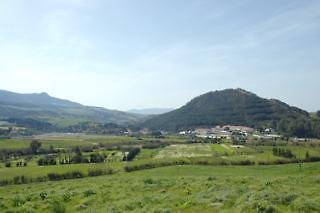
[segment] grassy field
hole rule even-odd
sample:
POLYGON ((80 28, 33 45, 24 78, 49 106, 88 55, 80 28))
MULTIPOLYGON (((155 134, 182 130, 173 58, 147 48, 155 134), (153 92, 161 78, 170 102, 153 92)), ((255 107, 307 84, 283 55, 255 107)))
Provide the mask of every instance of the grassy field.
POLYGON ((130 173, 121 173, 112 175, 81 179, 23 185, 0 187, 0 211, 5 212, 60 212, 64 209, 68 212, 170 212, 254 212, 320 212, 320 197, 318 191, 320 184, 320 163, 303 164, 302 170, 296 164, 276 166, 227 167, 207 166, 183 166, 167 167, 130 173))
POLYGON ((169 158, 188 157, 201 157, 205 156, 208 157, 213 155, 212 149, 210 144, 180 144, 178 145, 171 145, 161 150, 155 157, 156 158, 169 158))
MULTIPOLYGON (((76 154, 72 148, 101 145, 125 145, 121 148, 109 149, 99 146, 93 151, 82 152, 82 156, 89 158, 92 153, 98 153, 107 155, 104 163, 88 163, 42 166, 38 166, 37 161, 48 154, 26 155, 10 155, 9 159, 13 165, 9 168, 5 167, 5 161, 0 159, 0 181, 11 180, 10 184, 0 187, 0 212, 128 212, 193 212, 197 211, 206 212, 320 212, 318 189, 320 185, 320 163, 303 163, 301 167, 297 164, 274 165, 270 166, 258 165, 260 161, 271 162, 278 160, 289 160, 285 157, 273 155, 274 147, 292 151, 295 159, 305 159, 307 151, 310 156, 320 157, 320 144, 289 144, 279 141, 280 146, 262 145, 232 145, 229 141, 220 144, 202 143, 190 143, 187 137, 169 136, 165 138, 154 138, 150 136, 138 137, 82 135, 45 135, 36 137, 42 144, 43 148, 48 149, 52 145, 54 149, 63 148, 67 149, 62 152, 55 153, 57 159, 76 154), (81 172, 84 176, 76 179, 53 181, 46 176, 51 173, 60 174, 71 173, 75 171, 81 172), (129 146, 137 147, 141 150, 132 162, 122 161, 129 146), (91 170, 100 170, 107 171, 111 169, 113 173, 96 177, 88 177, 91 170), (23 176, 30 181, 20 185, 13 181, 18 176, 23 176), (255 164, 250 166, 231 166, 239 162, 246 162, 246 159, 255 164), (16 162, 27 160, 27 167, 16 167, 16 162), (143 145, 160 144, 166 142, 164 146, 144 148, 143 145), (40 177, 47 177, 41 180, 45 182, 30 183, 40 177), (126 167, 139 168, 128 171, 126 167), (227 166, 224 162, 229 162, 227 166)), ((0 139, 0 150, 16 150, 28 148, 32 139, 0 139)))
POLYGON ((143 142, 157 141, 171 143, 175 144, 178 143, 185 143, 187 139, 186 137, 178 136, 168 136, 164 138, 156 138, 147 136, 141 137, 117 136, 86 135, 82 134, 78 135, 74 135, 60 134, 56 135, 42 135, 31 138, 27 138, 25 139, 21 138, 15 139, 0 139, 0 150, 7 149, 17 149, 28 148, 32 140, 39 140, 42 144, 42 148, 50 148, 51 145, 55 148, 73 148, 78 146, 82 147, 83 146, 93 146, 101 144, 101 145, 120 144, 139 144, 143 142))
MULTIPOLYGON (((164 139, 174 144, 162 148, 150 149, 146 149, 142 148, 141 151, 134 161, 136 163, 156 162, 159 160, 185 158, 199 158, 206 159, 213 162, 224 160, 237 162, 238 161, 249 160, 258 164, 259 161, 272 161, 285 158, 278 156, 274 156, 272 153, 273 146, 235 146, 229 143, 217 144, 188 144, 186 138, 183 145, 182 138, 171 136, 164 139)), ((38 166, 37 161, 42 155, 31 156, 26 167, 15 167, 15 163, 26 157, 12 157, 10 160, 12 164, 12 168, 5 168, 5 162, 0 163, 0 180, 8 179, 18 175, 24 175, 33 178, 39 176, 45 176, 49 173, 54 172, 60 173, 78 170, 82 172, 87 173, 90 168, 102 168, 109 167, 118 170, 122 170, 126 163, 122 162, 123 152, 115 150, 114 151, 98 150, 99 153, 107 154, 106 163, 98 164, 72 164, 64 165, 38 166)), ((117 144, 128 143, 137 146, 136 137, 118 136, 99 136, 89 135, 73 136, 59 136, 51 135, 49 136, 42 136, 38 137, 44 148, 48 148, 52 145, 56 148, 69 148, 77 146, 86 146, 99 143, 110 144, 117 144)), ((28 148, 30 144, 30 139, 0 139, 0 149, 9 149, 28 148)), ((307 151, 312 156, 320 156, 320 147, 300 146, 286 146, 285 149, 290 149, 297 157, 304 158, 307 151)), ((66 156, 75 155, 69 152, 57 154, 57 160, 66 156)), ((159 140, 151 137, 143 137, 138 142, 159 140)), ((88 157, 92 152, 84 152, 83 155, 88 157)))

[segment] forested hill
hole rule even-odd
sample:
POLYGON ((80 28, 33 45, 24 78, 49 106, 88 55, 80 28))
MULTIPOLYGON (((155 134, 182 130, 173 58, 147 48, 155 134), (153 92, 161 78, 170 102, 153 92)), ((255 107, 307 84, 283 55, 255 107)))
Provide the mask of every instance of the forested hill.
POLYGON ((211 92, 198 96, 180 108, 176 110, 160 115, 154 117, 144 122, 144 126, 154 129, 160 129, 174 131, 201 126, 225 125, 227 124, 248 126, 257 128, 264 127, 272 127, 277 129, 280 131, 295 134, 299 136, 320 134, 310 128, 310 132, 306 132, 307 127, 313 125, 313 129, 319 129, 319 122, 313 121, 307 112, 298 108, 290 106, 278 100, 262 98, 250 92, 240 89, 226 89, 226 90, 211 92))
POLYGON ((71 101, 55 98, 50 96, 46 93, 20 94, 2 90, 0 90, 0 119, 7 119, 14 120, 23 124, 24 120, 30 123, 30 118, 34 124, 34 120, 42 122, 47 122, 41 124, 50 126, 50 124, 56 126, 65 126, 77 124, 79 122, 91 121, 103 123, 110 123, 123 124, 137 122, 140 118, 139 116, 115 110, 111 110, 99 107, 85 106, 71 101))

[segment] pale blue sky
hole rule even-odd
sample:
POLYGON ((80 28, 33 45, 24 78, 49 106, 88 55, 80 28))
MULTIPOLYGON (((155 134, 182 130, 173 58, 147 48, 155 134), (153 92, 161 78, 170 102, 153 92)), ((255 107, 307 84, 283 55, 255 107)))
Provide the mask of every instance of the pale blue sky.
POLYGON ((88 105, 102 106, 107 108, 125 110, 133 108, 156 107, 179 107, 195 96, 212 90, 240 87, 267 98, 276 98, 296 106, 312 111, 320 109, 320 0, 230 0, 226 1, 204 0, 30 0, 0 0, 0 88, 23 93, 44 91, 53 96, 69 99, 88 105))

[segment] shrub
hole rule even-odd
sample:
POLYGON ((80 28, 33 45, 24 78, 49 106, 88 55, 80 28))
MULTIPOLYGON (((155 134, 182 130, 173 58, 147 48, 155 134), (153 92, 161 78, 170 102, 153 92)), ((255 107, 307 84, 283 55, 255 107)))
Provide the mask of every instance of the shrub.
POLYGON ((128 161, 132 161, 136 156, 137 155, 140 153, 140 148, 134 148, 132 149, 131 149, 127 155, 124 159, 124 160, 128 161))
POLYGON ((274 156, 279 156, 287 158, 293 158, 297 157, 291 152, 292 151, 287 149, 281 148, 276 148, 275 146, 272 150, 274 156))
POLYGON ((316 162, 320 161, 320 157, 316 156, 310 156, 302 161, 307 162, 316 162))
POLYGON ((60 180, 67 179, 83 178, 84 176, 84 174, 80 171, 71 171, 73 172, 61 173, 63 174, 53 173, 48 173, 47 176, 50 181, 60 180))
POLYGON ((90 163, 100 163, 104 162, 106 157, 105 155, 101 155, 98 153, 93 153, 95 154, 91 154, 90 157, 90 163))
POLYGON ((260 161, 259 160, 258 165, 271 165, 274 163, 270 161, 260 161))
POLYGON ((0 209, 5 209, 6 207, 4 203, 0 202, 0 209))
POLYGON ((47 155, 47 156, 40 158, 37 163, 38 163, 39 166, 50 165, 56 165, 57 163, 56 158, 55 160, 55 156, 51 155, 47 155))
POLYGON ((22 206, 25 202, 24 198, 23 200, 19 195, 16 195, 13 199, 13 206, 16 207, 22 206))
POLYGON ((5 162, 5 167, 11 167, 11 163, 12 162, 9 161, 5 162))
POLYGON ((24 184, 32 181, 30 181, 30 180, 23 175, 21 176, 14 176, 13 179, 13 183, 16 184, 24 184))
POLYGON ((79 151, 75 154, 77 155, 75 155, 70 159, 70 163, 78 164, 83 163, 89 163, 89 160, 84 157, 80 151, 79 151))
POLYGON ((73 178, 83 178, 84 176, 84 174, 80 171, 74 171, 71 173, 73 178))
POLYGON ((231 165, 243 165, 250 166, 248 165, 253 165, 256 163, 254 161, 246 160, 242 160, 240 161, 233 161, 232 160, 231 165))
POLYGON ((12 181, 10 180, 5 179, 0 181, 0 186, 4 186, 7 185, 12 184, 12 181))
POLYGON ((283 205, 287 205, 291 204, 294 200, 298 198, 298 195, 296 194, 290 193, 286 193, 286 194, 280 197, 279 202, 283 205))
POLYGON ((61 174, 53 173, 48 173, 47 176, 50 181, 59 180, 63 179, 62 178, 62 175, 61 174))
POLYGON ((47 181, 47 177, 45 176, 38 176, 40 177, 36 177, 35 182, 43 182, 47 181))
POLYGON ((148 178, 142 181, 146 184, 154 184, 155 182, 152 178, 148 178))
POLYGON ((66 209, 63 203, 59 201, 56 200, 51 203, 52 211, 52 212, 57 213, 65 213, 66 210, 64 209, 66 209))
POLYGON ((44 191, 40 193, 40 198, 43 200, 47 199, 48 195, 45 191, 44 191))
POLYGON ((106 168, 108 169, 97 169, 89 170, 88 172, 88 176, 96 176, 105 175, 112 174, 115 172, 110 168, 106 168))
POLYGON ((72 194, 68 191, 67 191, 63 193, 62 198, 63 196, 63 201, 68 202, 72 199, 71 198, 72 194))
POLYGON ((93 190, 91 189, 87 189, 89 190, 84 191, 84 196, 87 197, 91 196, 96 194, 97 193, 93 190))

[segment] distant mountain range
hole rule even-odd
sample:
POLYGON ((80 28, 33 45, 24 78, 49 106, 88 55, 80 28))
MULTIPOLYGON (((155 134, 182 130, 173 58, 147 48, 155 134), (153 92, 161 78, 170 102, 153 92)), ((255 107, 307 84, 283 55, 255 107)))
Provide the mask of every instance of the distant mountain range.
POLYGON ((258 128, 263 128, 270 127, 287 134, 302 137, 316 137, 320 138, 320 113, 309 114, 308 112, 275 99, 265 99, 242 89, 227 89, 219 91, 209 92, 193 99, 185 105, 178 109, 167 109, 157 108, 136 110, 132 110, 125 112, 98 107, 86 106, 71 101, 55 98, 50 96, 46 93, 22 94, 0 90, 0 121, 8 122, 40 131, 71 131, 75 132, 90 128, 91 133, 99 126, 99 132, 104 132, 111 127, 114 129, 120 129, 124 126, 130 126, 135 129, 144 128, 172 131, 173 132, 186 129, 219 125, 240 125, 258 128), (111 123, 115 125, 105 125, 111 123))
POLYGON ((46 93, 21 94, 2 90, 0 90, 0 119, 21 119, 30 118, 41 121, 47 122, 54 125, 63 126, 73 125, 80 122, 91 121, 104 123, 127 124, 134 123, 140 120, 141 116, 115 110, 111 110, 99 107, 85 106, 71 101, 55 98, 50 96, 46 93))
POLYGON ((169 112, 175 110, 172 108, 146 108, 142 109, 132 109, 126 112, 132 113, 146 115, 157 115, 169 112))

